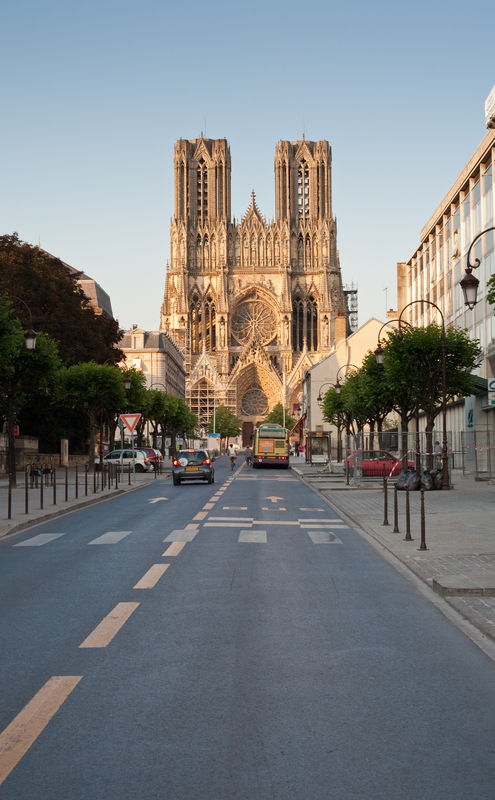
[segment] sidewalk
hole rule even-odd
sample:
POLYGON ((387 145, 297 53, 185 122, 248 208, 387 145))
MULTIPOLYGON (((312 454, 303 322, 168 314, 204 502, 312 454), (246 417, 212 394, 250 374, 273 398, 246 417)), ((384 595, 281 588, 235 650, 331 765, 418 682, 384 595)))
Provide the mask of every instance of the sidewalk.
MULTIPOLYGON (((0 479, 0 538, 72 511, 143 487, 152 483, 156 483, 158 493, 162 492, 163 481, 171 475, 171 467, 166 462, 162 476, 156 473, 138 473, 130 476, 131 483, 129 485, 129 473, 125 472, 119 478, 118 489, 115 488, 115 476, 112 481, 110 490, 107 485, 102 490, 100 474, 96 472, 98 489, 94 492, 94 477, 92 472, 87 477, 87 495, 85 472, 84 468, 77 468, 77 490, 78 498, 76 498, 76 470, 73 466, 67 470, 67 501, 65 500, 66 492, 66 475, 65 468, 56 469, 56 502, 54 503, 53 485, 43 485, 43 509, 41 509, 41 476, 38 480, 38 488, 31 488, 31 481, 28 477, 28 514, 25 513, 26 495, 25 472, 17 473, 17 488, 12 490, 11 520, 8 519, 8 478, 0 479)), ((47 476, 49 481, 52 476, 47 476)))
POLYGON ((419 551, 421 530, 420 509, 420 491, 410 492, 411 535, 414 541, 404 541, 406 528, 405 515, 406 492, 397 492, 399 533, 394 533, 394 493, 392 485, 388 491, 388 527, 384 526, 384 495, 378 482, 374 490, 336 485, 334 489, 314 479, 320 477, 319 468, 304 464, 292 463, 292 469, 307 483, 319 492, 337 511, 346 515, 350 521, 368 533, 485 634, 495 641, 495 486, 463 477, 462 472, 454 469, 452 477, 453 490, 425 492, 426 551, 419 551))

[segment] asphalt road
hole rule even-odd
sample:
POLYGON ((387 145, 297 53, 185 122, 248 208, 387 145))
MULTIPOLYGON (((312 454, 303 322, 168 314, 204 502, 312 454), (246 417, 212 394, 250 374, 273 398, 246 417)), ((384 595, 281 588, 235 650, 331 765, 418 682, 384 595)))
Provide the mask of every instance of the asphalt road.
POLYGON ((0 545, 0 800, 354 800, 494 799, 495 795, 495 664, 404 577, 298 479, 285 470, 241 470, 231 474, 226 458, 216 462, 216 486, 193 484, 175 487, 168 480, 65 516, 11 537, 0 545))

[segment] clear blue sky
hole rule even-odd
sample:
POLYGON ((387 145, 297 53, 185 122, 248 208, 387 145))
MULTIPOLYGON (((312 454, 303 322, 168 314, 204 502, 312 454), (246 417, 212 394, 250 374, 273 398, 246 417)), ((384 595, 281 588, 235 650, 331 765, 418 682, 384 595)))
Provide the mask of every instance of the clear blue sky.
POLYGON ((0 61, 3 100, 0 133, 0 233, 18 232, 23 240, 37 244, 96 279, 111 296, 114 312, 123 327, 158 328, 169 249, 169 221, 173 211, 173 145, 178 138, 196 138, 203 129, 210 138, 227 137, 232 153, 232 212, 237 218, 246 211, 253 188, 261 211, 269 218, 274 214, 273 158, 277 140, 301 138, 304 125, 307 139, 328 139, 333 151, 333 193, 343 280, 359 284, 359 324, 373 315, 384 319, 386 285, 389 307, 396 306, 396 262, 409 259, 419 243, 419 232, 485 134, 484 101, 495 82, 493 51, 494 5, 489 0, 414 2, 295 3, 269 0, 238 4, 217 0, 208 3, 105 0, 76 3, 69 0, 20 0, 3 4, 0 61))

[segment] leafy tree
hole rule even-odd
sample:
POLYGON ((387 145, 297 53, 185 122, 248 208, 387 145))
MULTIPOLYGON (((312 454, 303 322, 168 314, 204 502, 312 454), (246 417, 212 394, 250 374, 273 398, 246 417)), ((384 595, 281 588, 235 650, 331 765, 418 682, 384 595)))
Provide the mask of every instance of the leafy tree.
POLYGON ((89 362, 70 366, 61 371, 60 401, 69 407, 75 408, 86 415, 89 421, 90 437, 90 468, 94 469, 95 431, 103 416, 107 412, 115 413, 115 409, 124 408, 126 401, 122 372, 114 366, 89 362))
POLYGON ((89 361, 117 363, 123 359, 123 352, 116 346, 122 337, 118 322, 104 314, 96 315, 77 280, 80 273, 72 273, 59 259, 52 257, 39 248, 21 241, 16 233, 9 235, 0 236, 0 294, 6 293, 11 300, 19 318, 26 327, 29 320, 27 310, 19 298, 27 304, 32 314, 33 329, 49 334, 58 344, 60 358, 67 365, 89 361))
POLYGON ((495 272, 488 281, 487 286, 488 291, 487 294, 487 300, 489 304, 495 305, 495 272))
POLYGON ((60 366, 60 362, 56 344, 47 334, 41 333, 37 336, 36 349, 26 350, 23 328, 18 320, 14 318, 11 303, 5 302, 0 305, 0 417, 8 423, 8 468, 11 481, 16 486, 14 425, 20 412, 29 400, 47 394, 53 394, 60 366))
MULTIPOLYGON (((278 402, 271 411, 263 422, 284 425, 283 411, 283 407, 282 402, 278 402)), ((288 409, 285 407, 285 428, 292 429, 296 423, 296 421, 289 413, 288 409)))
POLYGON ((179 409, 179 398, 156 389, 146 390, 143 406, 143 415, 145 419, 149 421, 152 427, 153 447, 157 447, 157 440, 159 429, 161 430, 162 438, 162 454, 164 449, 163 441, 165 432, 168 429, 179 409))
POLYGON ((221 405, 216 408, 215 420, 216 430, 213 429, 213 414, 208 423, 207 427, 208 433, 217 433, 220 435, 220 439, 233 438, 237 437, 241 432, 241 424, 237 417, 227 408, 221 405))
MULTIPOLYGON (((414 414, 415 407, 422 409, 426 416, 427 448, 431 452, 431 434, 435 425, 435 419, 442 409, 443 389, 443 369, 442 350, 443 334, 442 327, 432 323, 426 327, 410 328, 405 331, 401 341, 396 335, 392 335, 384 349, 384 364, 385 378, 396 398, 409 397, 409 406, 414 414)), ((466 330, 454 326, 445 330, 446 374, 446 397, 447 403, 457 397, 469 396, 474 390, 474 377, 472 373, 480 364, 482 353, 478 340, 470 340, 466 330)))

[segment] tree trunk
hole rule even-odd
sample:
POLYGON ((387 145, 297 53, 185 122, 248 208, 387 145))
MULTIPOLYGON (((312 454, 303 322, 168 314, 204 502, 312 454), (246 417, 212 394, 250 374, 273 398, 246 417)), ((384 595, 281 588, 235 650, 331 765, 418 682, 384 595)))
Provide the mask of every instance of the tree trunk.
POLYGON ((89 470, 94 472, 95 456, 95 418, 93 412, 89 412, 90 431, 89 450, 89 470))
POLYGON ((408 425, 407 412, 402 412, 400 416, 401 422, 401 446, 400 450, 402 462, 402 469, 405 470, 407 469, 407 464, 408 460, 407 456, 408 446, 408 425))

